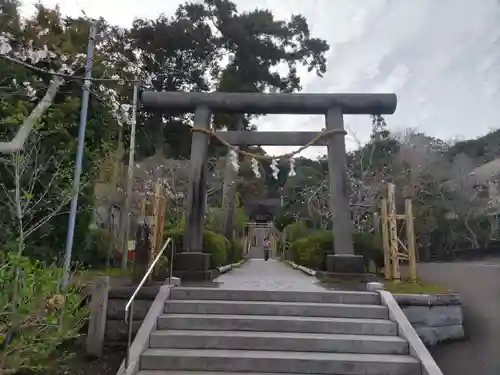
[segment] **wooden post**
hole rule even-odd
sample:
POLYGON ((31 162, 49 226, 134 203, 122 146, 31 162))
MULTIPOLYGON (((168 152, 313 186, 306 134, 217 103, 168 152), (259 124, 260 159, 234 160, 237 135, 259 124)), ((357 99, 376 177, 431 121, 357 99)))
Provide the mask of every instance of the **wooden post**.
POLYGON ((415 240, 414 225, 413 218, 412 203, 411 199, 406 199, 405 202, 406 227, 407 245, 408 252, 409 272, 409 282, 416 282, 418 277, 417 272, 416 255, 415 240))
POLYGON ((90 314, 86 346, 86 352, 88 356, 101 358, 103 351, 107 314, 107 310, 108 296, 110 284, 110 279, 107 275, 103 277, 98 277, 95 279, 92 291, 90 305, 90 314))
POLYGON ((399 282, 401 278, 400 272, 398 250, 398 244, 397 221, 396 211, 395 194, 395 186, 392 182, 387 184, 388 192, 388 217, 390 245, 390 250, 392 266, 392 277, 395 282, 399 282))
POLYGON ((388 222, 387 201, 386 197, 381 200, 381 217, 382 239, 382 244, 384 251, 384 272, 386 280, 391 280, 392 278, 391 250, 390 246, 389 233, 388 222))
POLYGON ((243 240, 244 247, 244 251, 243 253, 245 258, 248 254, 248 245, 249 241, 248 239, 248 235, 246 235, 243 240))
POLYGON ((166 199, 164 194, 161 195, 160 204, 159 214, 158 227, 158 235, 159 243, 158 245, 160 249, 163 245, 165 240, 164 238, 165 224, 166 199))
POLYGON ((381 230, 380 215, 378 212, 374 212, 372 217, 372 221, 374 233, 374 237, 377 245, 381 247, 383 246, 382 240, 381 237, 381 230))
POLYGON ((254 246, 254 234, 253 227, 250 222, 248 225, 248 237, 250 246, 254 246))
POLYGON ((283 244, 282 253, 283 254, 282 259, 287 260, 288 260, 287 255, 287 243, 288 239, 287 234, 287 230, 285 227, 283 231, 283 235, 282 244, 283 244))
POLYGON ((278 254, 278 236, 275 234, 273 234, 274 244, 273 243, 274 249, 274 254, 276 258, 278 254))
MULTIPOLYGON (((160 180, 158 180, 155 186, 155 191, 153 205, 153 237, 151 247, 151 252, 150 261, 152 262, 155 258, 159 251, 163 245, 164 222, 165 208, 165 199, 162 188, 162 184, 160 180)), ((158 267, 157 266, 153 272, 155 278, 158 274, 158 267)))
POLYGON ((158 180, 155 185, 154 197, 153 204, 153 220, 152 224, 153 228, 153 234, 151 246, 151 255, 150 257, 152 261, 155 257, 158 250, 159 234, 159 227, 160 203, 161 185, 158 180))
MULTIPOLYGON (((150 230, 150 225, 147 224, 146 218, 148 214, 147 209, 147 203, 145 198, 141 203, 141 218, 137 227, 135 257, 133 273, 132 279, 134 283, 139 283, 144 276, 151 262, 151 241, 149 240, 150 230)), ((147 280, 150 281, 151 277, 147 280)))

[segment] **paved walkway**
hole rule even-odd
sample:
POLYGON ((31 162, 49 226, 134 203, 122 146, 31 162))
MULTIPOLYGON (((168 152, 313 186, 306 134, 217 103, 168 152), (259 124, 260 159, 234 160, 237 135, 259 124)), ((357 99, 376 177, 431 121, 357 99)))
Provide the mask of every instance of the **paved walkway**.
POLYGON ((312 291, 324 291, 324 288, 319 285, 316 278, 308 276, 297 270, 292 269, 287 265, 279 261, 270 258, 267 262, 262 259, 250 259, 239 268, 234 269, 227 273, 222 275, 215 280, 222 288, 255 290, 279 290, 312 291))
POLYGON ((248 258, 253 259, 263 259, 264 257, 264 251, 262 247, 260 246, 251 246, 248 253, 248 258))
POLYGON ((499 375, 500 368, 500 258, 481 261, 442 263, 419 263, 419 276, 422 280, 439 283, 450 286, 454 291, 461 294, 464 317, 464 324, 467 340, 442 344, 432 349, 432 354, 445 375, 468 375, 472 374, 485 375, 499 375))

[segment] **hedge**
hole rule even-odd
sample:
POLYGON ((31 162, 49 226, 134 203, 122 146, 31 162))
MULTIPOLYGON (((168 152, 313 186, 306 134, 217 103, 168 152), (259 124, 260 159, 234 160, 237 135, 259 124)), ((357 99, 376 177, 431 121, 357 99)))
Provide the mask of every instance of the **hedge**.
POLYGON ((76 260, 84 266, 98 267, 106 267, 108 254, 114 257, 117 255, 113 252, 109 253, 113 240, 110 232, 104 229, 98 228, 92 228, 87 234, 84 245, 84 251, 81 251, 75 256, 76 260))
MULTIPOLYGON (((333 235, 331 231, 324 230, 318 231, 304 238, 292 242, 290 249, 292 260, 296 263, 313 269, 324 270, 326 267, 326 254, 334 254, 333 239, 333 235)), ((384 259, 383 250, 377 244, 374 237, 367 233, 355 233, 353 237, 355 253, 364 257, 367 270, 370 261, 373 261, 378 269, 382 268, 384 264, 384 259)))
POLYGON ((307 226, 307 225, 305 221, 298 221, 288 225, 285 227, 286 239, 287 242, 294 242, 301 238, 307 237, 311 231, 307 226))
POLYGON ((240 239, 236 239, 232 241, 231 242, 231 256, 230 263, 236 263, 242 260, 244 256, 244 247, 240 239))
MULTIPOLYGON (((231 243, 225 236, 208 230, 204 230, 203 235, 203 252, 211 254, 210 264, 210 268, 214 268, 222 266, 228 263, 228 256, 231 251, 231 243)), ((171 237, 174 242, 176 249, 181 249, 183 240, 184 232, 184 228, 176 228, 165 232, 165 238, 171 237)))

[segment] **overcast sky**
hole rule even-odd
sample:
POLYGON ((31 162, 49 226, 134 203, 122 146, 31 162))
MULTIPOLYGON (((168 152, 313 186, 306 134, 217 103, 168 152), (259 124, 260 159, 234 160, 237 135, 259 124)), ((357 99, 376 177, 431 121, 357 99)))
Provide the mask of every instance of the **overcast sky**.
MULTIPOLYGON (((500 0, 260 0, 233 0, 241 10, 264 7, 272 10, 277 17, 288 18, 293 13, 302 13, 307 19, 314 35, 326 39, 331 47, 328 57, 328 73, 322 78, 303 73, 304 92, 395 92, 398 96, 398 107, 394 116, 387 116, 387 122, 391 129, 396 130, 412 127, 431 135, 443 138, 469 138, 479 136, 498 126, 500 118, 500 0)), ((59 4, 64 14, 77 15, 83 10, 91 17, 103 17, 115 24, 129 27, 135 17, 155 18, 161 13, 172 14, 180 1, 168 0, 41 0, 46 5, 59 4)), ((262 119, 258 124, 259 130, 318 130, 325 126, 322 116, 281 116, 273 115, 262 119)), ((369 135, 371 122, 368 117, 346 117, 346 124, 351 134, 348 140, 353 146, 353 132, 362 142, 369 135)), ((32 12, 35 1, 25 0, 24 12, 32 12)), ((321 147, 303 154, 310 157, 325 151, 321 147)), ((271 153, 289 150, 269 148, 271 153)))

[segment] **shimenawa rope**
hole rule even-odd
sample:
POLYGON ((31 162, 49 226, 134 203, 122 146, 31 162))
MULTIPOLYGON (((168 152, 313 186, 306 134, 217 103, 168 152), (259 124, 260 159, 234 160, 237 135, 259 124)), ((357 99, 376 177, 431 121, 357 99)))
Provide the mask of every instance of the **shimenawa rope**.
POLYGON ((306 144, 295 151, 276 156, 273 156, 256 154, 243 150, 236 146, 232 145, 221 137, 218 132, 206 129, 193 127, 190 132, 196 132, 200 133, 217 138, 220 142, 230 149, 240 154, 245 156, 254 158, 258 160, 272 160, 289 159, 315 144, 325 137, 329 135, 341 133, 345 135, 345 131, 340 129, 328 130, 324 129, 318 133, 319 134, 306 144))

